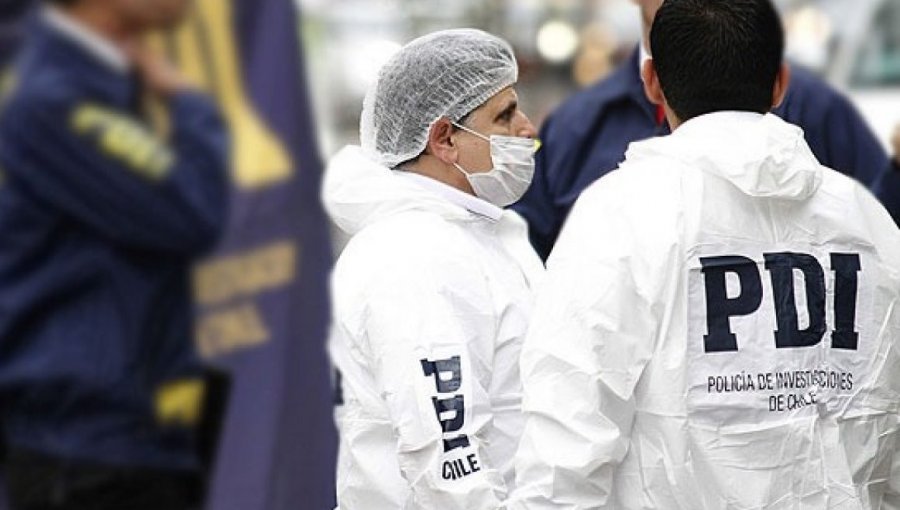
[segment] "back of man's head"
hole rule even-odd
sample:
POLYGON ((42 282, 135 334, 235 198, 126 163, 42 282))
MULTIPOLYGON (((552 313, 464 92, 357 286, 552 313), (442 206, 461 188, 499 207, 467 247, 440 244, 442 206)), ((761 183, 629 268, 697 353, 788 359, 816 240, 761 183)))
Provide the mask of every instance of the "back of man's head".
POLYGON ((657 13, 650 35, 651 52, 660 84, 668 104, 682 122, 703 114, 729 110, 765 113, 772 109, 773 89, 782 62, 784 49, 784 33, 778 14, 770 0, 666 0, 657 13))

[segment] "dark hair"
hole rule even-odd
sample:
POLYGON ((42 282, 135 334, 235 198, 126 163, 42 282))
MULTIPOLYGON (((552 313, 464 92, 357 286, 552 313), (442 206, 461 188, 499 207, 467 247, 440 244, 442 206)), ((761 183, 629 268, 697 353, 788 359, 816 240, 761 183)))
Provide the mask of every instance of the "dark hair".
POLYGON ((783 59, 784 45, 784 33, 778 14, 770 0, 666 0, 655 17, 650 36, 651 51, 661 86, 669 105, 682 122, 710 112, 732 110, 765 113, 771 110, 773 87, 783 59))

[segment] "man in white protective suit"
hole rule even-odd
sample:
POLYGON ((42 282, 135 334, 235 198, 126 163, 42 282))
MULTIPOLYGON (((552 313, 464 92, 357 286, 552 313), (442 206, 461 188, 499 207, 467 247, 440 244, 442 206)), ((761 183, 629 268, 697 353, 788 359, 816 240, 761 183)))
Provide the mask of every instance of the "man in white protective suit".
POLYGON ((544 269, 528 242, 525 223, 516 213, 502 209, 520 198, 531 182, 534 167, 535 129, 519 108, 516 92, 517 64, 507 42, 479 30, 461 29, 433 33, 410 42, 386 63, 365 99, 361 122, 362 147, 346 147, 332 160, 326 174, 323 195, 328 212, 339 227, 353 236, 337 263, 332 278, 334 317, 330 351, 340 375, 340 397, 336 415, 340 436, 337 494, 341 510, 475 510, 500 508, 513 481, 513 459, 523 425, 518 360, 532 305, 532 291, 544 269))
POLYGON ((516 461, 517 485, 509 509, 614 509, 753 510, 900 509, 900 233, 883 207, 858 183, 817 163, 799 129, 767 113, 782 100, 790 78, 782 60, 784 35, 770 0, 666 0, 656 17, 651 31, 652 60, 644 64, 642 75, 649 98, 664 107, 674 134, 632 144, 621 167, 593 184, 578 200, 551 257, 522 353, 523 407, 527 422, 516 461))

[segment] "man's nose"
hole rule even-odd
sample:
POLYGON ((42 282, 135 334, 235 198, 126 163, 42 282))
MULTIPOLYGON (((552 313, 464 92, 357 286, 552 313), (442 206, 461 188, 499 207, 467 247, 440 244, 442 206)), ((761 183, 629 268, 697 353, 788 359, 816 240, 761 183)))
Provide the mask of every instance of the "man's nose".
POLYGON ((515 135, 520 137, 531 138, 537 138, 537 131, 535 127, 530 120, 524 113, 520 113, 520 121, 516 128, 515 135))

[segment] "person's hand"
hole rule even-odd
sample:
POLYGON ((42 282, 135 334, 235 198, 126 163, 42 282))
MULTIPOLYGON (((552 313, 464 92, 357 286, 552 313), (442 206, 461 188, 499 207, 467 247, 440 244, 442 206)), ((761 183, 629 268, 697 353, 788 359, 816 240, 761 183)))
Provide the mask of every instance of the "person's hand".
POLYGON ((142 81, 150 93, 162 97, 168 97, 182 91, 191 90, 196 88, 173 64, 162 55, 139 44, 131 44, 125 47, 126 52, 133 64, 142 81))

